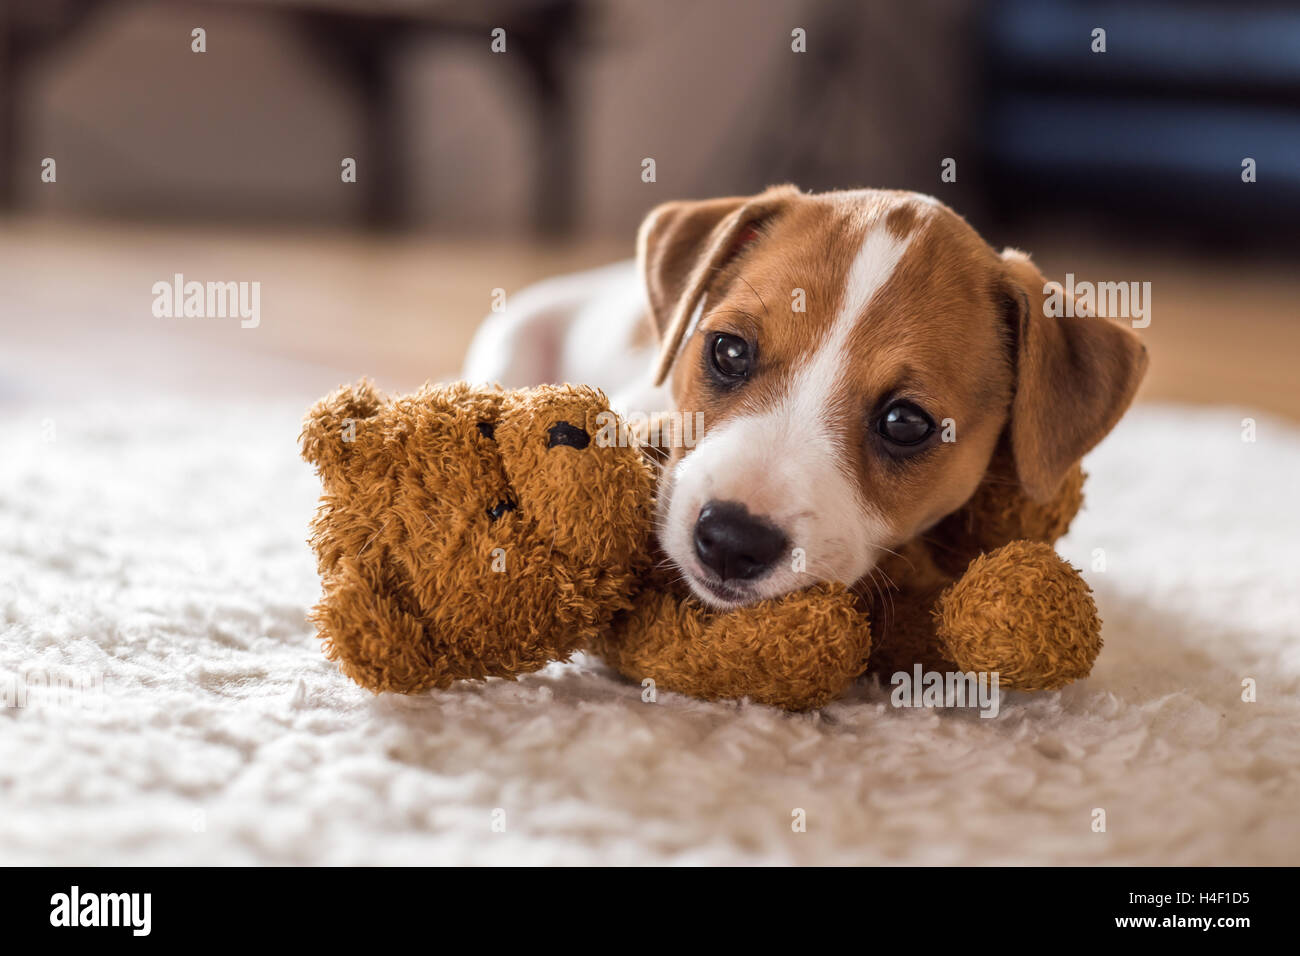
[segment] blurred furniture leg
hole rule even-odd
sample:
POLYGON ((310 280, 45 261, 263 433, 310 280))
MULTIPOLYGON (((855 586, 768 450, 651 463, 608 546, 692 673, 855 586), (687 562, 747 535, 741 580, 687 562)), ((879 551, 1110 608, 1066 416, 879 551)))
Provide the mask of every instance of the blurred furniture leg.
POLYGON ((66 0, 41 4, 25 3, 20 0, 0 0, 0 211, 11 211, 17 203, 17 158, 21 131, 19 100, 27 68, 48 50, 70 38, 92 17, 87 15, 100 5, 99 0, 66 0))
MULTIPOLYGON (((491 28, 504 25, 530 101, 536 145, 532 187, 534 229, 548 235, 567 234, 572 228, 576 198, 577 156, 571 74, 575 51, 588 14, 587 0, 504 0, 487 11, 459 0, 433 0, 429 3, 296 0, 238 6, 244 10, 262 10, 287 17, 360 92, 371 173, 366 176, 366 218, 375 228, 394 229, 409 225, 409 143, 399 80, 400 54, 410 40, 422 36, 450 35, 488 45, 491 28)), ((16 158, 21 124, 17 98, 29 64, 86 24, 90 10, 104 5, 104 0, 0 0, 0 209, 12 208, 16 200, 16 158)))
POLYGON ((523 47, 522 60, 534 106, 534 134, 537 144, 533 186, 535 230, 548 235, 563 235, 571 232, 575 218, 576 188, 578 165, 571 65, 574 61, 573 42, 580 34, 582 9, 579 3, 568 2, 555 5, 550 15, 538 18, 523 47))
POLYGON ((331 10, 295 11, 294 23, 328 62, 332 71, 341 74, 361 94, 364 136, 368 150, 363 160, 370 168, 361 181, 366 189, 364 214, 368 224, 377 229, 399 229, 409 224, 408 179, 405 159, 408 142, 401 116, 400 91, 397 75, 400 53, 408 34, 407 25, 384 17, 354 21, 331 10))

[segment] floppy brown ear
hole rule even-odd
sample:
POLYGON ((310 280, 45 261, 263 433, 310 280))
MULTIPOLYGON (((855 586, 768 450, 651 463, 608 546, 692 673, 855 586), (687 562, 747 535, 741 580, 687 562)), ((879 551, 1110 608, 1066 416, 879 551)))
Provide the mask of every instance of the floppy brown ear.
POLYGON ((672 365, 696 308, 709 284, 747 227, 771 214, 785 200, 800 193, 795 186, 778 186, 752 197, 731 197, 699 201, 679 201, 662 204, 649 213, 639 229, 637 247, 638 265, 645 284, 652 320, 661 341, 661 352, 655 375, 655 385, 662 383, 672 365))
POLYGON ((1070 468, 1111 430, 1130 404, 1149 364, 1146 349, 1135 331, 1104 318, 1047 314, 1046 280, 1025 254, 1010 248, 1003 252, 1008 293, 1013 301, 1013 315, 1018 315, 1016 334, 1016 386, 1011 413, 1011 443, 1020 484, 1031 498, 1042 503, 1051 497, 1070 468))

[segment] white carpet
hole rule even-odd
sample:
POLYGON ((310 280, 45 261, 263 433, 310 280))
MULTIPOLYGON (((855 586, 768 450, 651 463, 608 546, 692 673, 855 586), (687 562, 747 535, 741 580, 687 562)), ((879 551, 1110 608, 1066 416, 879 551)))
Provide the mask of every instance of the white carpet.
POLYGON ((590 662, 558 666, 515 684, 497 682, 414 698, 372 697, 337 675, 321 656, 304 615, 319 590, 304 536, 319 488, 294 448, 301 405, 0 409, 0 695, 26 692, 26 707, 0 707, 0 863, 1125 863, 1300 863, 1300 591, 1297 586, 1299 432, 1261 417, 1255 444, 1241 442, 1241 411, 1139 408, 1090 459, 1089 505, 1061 550, 1086 572, 1101 605, 1106 645, 1092 679, 1060 693, 1004 696, 1001 715, 890 709, 887 688, 868 687, 819 714, 791 717, 763 707, 703 704, 663 694, 655 705, 590 662), (42 690, 41 675, 86 683, 80 696, 42 690), (1245 677, 1257 680, 1257 703, 1240 700, 1245 677), (806 811, 807 832, 791 832, 793 809, 806 811), (1106 810, 1106 832, 1092 832, 1094 807, 1106 810), (505 832, 492 832, 494 808, 504 809, 505 832), (1090 569, 1100 547, 1107 569, 1090 569))

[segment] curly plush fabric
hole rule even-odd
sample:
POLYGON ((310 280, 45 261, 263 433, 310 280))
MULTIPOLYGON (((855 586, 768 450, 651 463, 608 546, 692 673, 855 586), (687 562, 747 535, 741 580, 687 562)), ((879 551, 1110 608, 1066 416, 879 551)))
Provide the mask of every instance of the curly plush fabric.
POLYGON ((885 678, 920 663, 925 670, 999 673, 1002 684, 1024 690, 1055 689, 1087 675, 1101 647, 1100 622, 1090 591, 1076 570, 1058 558, 1050 545, 1065 534, 1082 505, 1084 473, 1076 464, 1048 501, 1033 502, 1018 485, 1009 449, 1004 445, 997 450, 984 479, 967 504, 920 537, 901 546, 880 563, 878 587, 870 594, 875 637, 870 669, 885 678), (1050 582, 1053 600, 1044 600, 1031 585, 1050 582))
POLYGON ((793 598, 773 600, 726 612, 708 613, 696 601, 665 586, 651 586, 631 610, 617 618, 608 632, 597 639, 592 649, 614 668, 634 680, 652 679, 656 686, 708 700, 748 697, 754 701, 799 710, 819 707, 838 697, 866 668, 870 646, 870 628, 853 595, 840 585, 819 585, 793 598))
POLYGON ((941 596, 936 612, 940 640, 959 671, 997 673, 1002 686, 1014 689, 1042 690, 1060 687, 1088 675, 1102 645, 1096 611, 1088 585, 1048 544, 1019 540, 976 558, 961 578, 941 596))
POLYGON ((303 456, 317 465, 326 491, 313 528, 324 597, 313 613, 328 656, 358 683, 374 691, 416 692, 462 680, 517 676, 591 648, 627 678, 708 700, 744 698, 793 710, 822 707, 869 669, 886 675, 920 664, 928 670, 971 669, 1005 674, 1004 683, 1023 690, 1057 688, 1086 674, 1100 646, 1099 623, 1088 588, 1046 545, 1065 531, 1081 503, 1082 472, 1076 466, 1048 502, 1031 502, 1018 487, 1008 451, 1001 448, 970 502, 931 532, 892 551, 867 590, 821 584, 739 610, 715 613, 664 575, 652 572, 653 459, 633 431, 620 427, 601 392, 570 386, 506 391, 460 384, 426 389, 393 402, 363 381, 324 398, 309 412, 301 438, 303 456))
POLYGON ((325 596, 312 613, 328 654, 355 681, 375 691, 417 692, 463 679, 516 676, 564 658, 593 639, 628 602, 633 589, 633 573, 649 532, 652 473, 635 449, 590 442, 608 405, 601 392, 579 388, 546 388, 527 395, 464 386, 428 387, 414 396, 390 403, 364 382, 331 395, 311 410, 301 440, 303 454, 318 467, 326 491, 312 529, 325 596))

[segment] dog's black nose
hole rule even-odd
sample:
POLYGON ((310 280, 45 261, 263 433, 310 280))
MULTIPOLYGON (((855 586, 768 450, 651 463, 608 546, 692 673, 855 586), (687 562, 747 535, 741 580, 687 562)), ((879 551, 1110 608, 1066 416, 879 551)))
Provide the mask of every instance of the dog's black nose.
POLYGON ((786 548, 787 539, 780 529, 750 514, 741 503, 726 501, 710 501, 701 509, 694 530, 694 548, 701 562, 725 580, 756 578, 770 568, 786 548))

